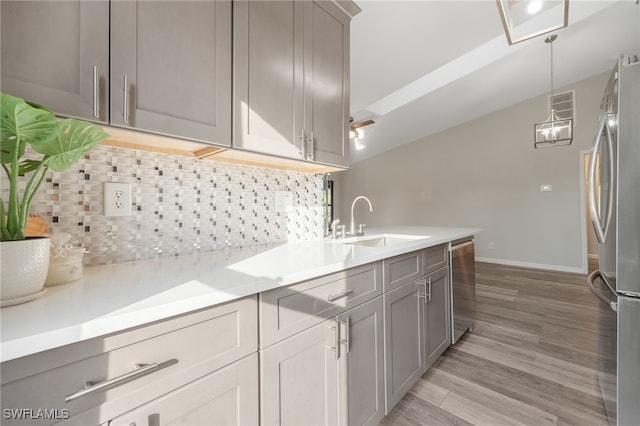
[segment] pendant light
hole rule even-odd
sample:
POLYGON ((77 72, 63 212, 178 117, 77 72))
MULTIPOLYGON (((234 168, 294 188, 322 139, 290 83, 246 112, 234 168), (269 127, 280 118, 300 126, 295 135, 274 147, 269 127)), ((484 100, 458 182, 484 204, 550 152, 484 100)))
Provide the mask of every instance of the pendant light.
POLYGON ((570 145, 572 142, 573 118, 562 119, 558 117, 553 107, 553 43, 558 36, 554 34, 545 39, 545 43, 550 44, 550 55, 551 59, 550 64, 551 71, 550 98, 550 111, 545 121, 534 124, 534 145, 536 149, 540 148, 570 145))

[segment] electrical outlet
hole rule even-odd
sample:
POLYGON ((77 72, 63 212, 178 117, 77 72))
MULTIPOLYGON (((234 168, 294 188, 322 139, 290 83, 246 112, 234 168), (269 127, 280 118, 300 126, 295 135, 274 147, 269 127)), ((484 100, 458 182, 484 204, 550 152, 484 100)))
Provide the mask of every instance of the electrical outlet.
POLYGON ((105 182, 104 187, 104 212, 105 216, 131 216, 132 212, 132 188, 131 184, 123 183, 105 182))

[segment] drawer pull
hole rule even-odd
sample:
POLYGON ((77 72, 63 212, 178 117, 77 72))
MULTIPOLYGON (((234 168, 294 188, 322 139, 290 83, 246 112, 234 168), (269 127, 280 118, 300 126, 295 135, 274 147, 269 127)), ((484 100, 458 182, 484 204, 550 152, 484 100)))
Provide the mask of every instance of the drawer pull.
POLYGON ((349 289, 333 295, 329 295, 328 294, 327 299, 329 302, 333 302, 348 295, 353 293, 354 290, 350 289, 349 289))
POLYGON ((146 375, 159 369, 178 363, 178 359, 171 359, 160 364, 156 363, 148 364, 136 364, 135 369, 120 376, 97 383, 91 382, 86 382, 84 388, 72 394, 65 397, 65 402, 68 403, 87 395, 106 390, 110 388, 118 386, 146 375))

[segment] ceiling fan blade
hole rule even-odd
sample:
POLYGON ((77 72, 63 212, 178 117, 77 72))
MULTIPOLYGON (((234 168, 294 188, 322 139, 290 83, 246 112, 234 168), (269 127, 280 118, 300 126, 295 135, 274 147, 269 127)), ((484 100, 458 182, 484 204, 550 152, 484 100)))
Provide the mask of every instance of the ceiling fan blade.
POLYGON ((356 129, 362 127, 372 124, 376 123, 375 122, 375 121, 370 119, 365 121, 357 123, 353 123, 351 126, 352 129, 356 129))

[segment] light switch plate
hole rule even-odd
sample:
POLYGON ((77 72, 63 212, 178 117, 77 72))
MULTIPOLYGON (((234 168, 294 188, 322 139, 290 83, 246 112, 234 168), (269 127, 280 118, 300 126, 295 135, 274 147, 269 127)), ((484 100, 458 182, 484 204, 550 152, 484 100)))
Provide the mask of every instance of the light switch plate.
POLYGON ((293 209, 293 196, 292 192, 288 191, 276 191, 275 196, 275 210, 278 212, 291 212, 293 209))

